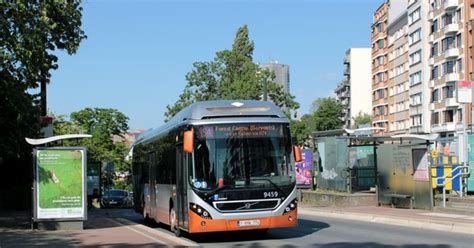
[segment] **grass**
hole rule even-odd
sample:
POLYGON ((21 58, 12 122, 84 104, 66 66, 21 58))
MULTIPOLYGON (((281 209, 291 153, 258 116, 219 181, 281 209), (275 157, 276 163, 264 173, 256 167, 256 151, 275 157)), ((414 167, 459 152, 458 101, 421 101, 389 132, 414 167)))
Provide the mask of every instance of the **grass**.
POLYGON ((41 150, 38 157, 39 163, 38 167, 39 183, 39 204, 40 208, 78 208, 83 206, 83 199, 82 182, 83 178, 82 157, 81 151, 59 150, 41 150), (57 183, 54 179, 53 172, 57 178, 57 183))

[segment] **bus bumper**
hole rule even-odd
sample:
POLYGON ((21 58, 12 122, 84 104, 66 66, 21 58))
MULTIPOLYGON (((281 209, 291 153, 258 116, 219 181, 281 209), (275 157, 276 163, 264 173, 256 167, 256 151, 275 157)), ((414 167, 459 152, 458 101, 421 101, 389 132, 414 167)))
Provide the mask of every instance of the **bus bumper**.
POLYGON ((266 229, 288 227, 296 227, 298 222, 297 219, 297 208, 287 214, 279 216, 272 216, 260 218, 246 219, 205 219, 193 212, 189 210, 189 226, 188 233, 202 233, 209 232, 230 231, 249 230, 260 229, 266 229), (240 226, 241 221, 255 221, 258 220, 260 225, 248 226, 240 226))

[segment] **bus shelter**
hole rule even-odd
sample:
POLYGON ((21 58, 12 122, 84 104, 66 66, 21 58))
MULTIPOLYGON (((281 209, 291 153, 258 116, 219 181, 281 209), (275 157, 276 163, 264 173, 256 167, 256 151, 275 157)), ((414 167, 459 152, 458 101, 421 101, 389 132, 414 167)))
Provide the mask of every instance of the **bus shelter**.
POLYGON ((349 130, 342 129, 322 132, 317 132, 313 134, 317 152, 320 172, 317 179, 317 188, 319 189, 353 193, 371 189, 375 189, 379 205, 389 204, 393 206, 428 209, 433 207, 433 195, 430 165, 430 146, 438 135, 413 135, 379 136, 375 137, 355 135, 349 130))

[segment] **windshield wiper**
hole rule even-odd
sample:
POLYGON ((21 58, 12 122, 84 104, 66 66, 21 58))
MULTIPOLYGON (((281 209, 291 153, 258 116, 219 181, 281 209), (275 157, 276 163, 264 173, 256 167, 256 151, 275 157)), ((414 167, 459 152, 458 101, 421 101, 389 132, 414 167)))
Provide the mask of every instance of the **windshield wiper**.
POLYGON ((283 194, 284 193, 282 189, 276 184, 274 182, 267 178, 251 178, 251 181, 258 180, 262 180, 267 181, 275 187, 279 192, 283 194))

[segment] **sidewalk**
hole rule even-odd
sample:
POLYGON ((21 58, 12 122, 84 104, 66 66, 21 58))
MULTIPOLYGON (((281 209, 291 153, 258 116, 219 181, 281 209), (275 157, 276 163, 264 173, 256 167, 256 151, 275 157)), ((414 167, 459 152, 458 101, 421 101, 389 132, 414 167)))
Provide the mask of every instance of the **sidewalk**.
POLYGON ((16 212, 4 212, 0 213, 0 247, 29 247, 33 246, 66 247, 76 246, 85 247, 96 247, 100 246, 113 247, 182 247, 197 246, 197 244, 188 240, 175 237, 173 234, 162 231, 158 228, 150 227, 116 216, 105 211, 89 211, 88 220, 84 222, 84 230, 58 230, 60 231, 32 230, 29 220, 30 212, 16 212))
POLYGON ((299 214, 304 214, 316 216, 337 218, 370 222, 410 227, 458 233, 470 234, 474 234, 474 216, 466 215, 442 213, 416 209, 404 209, 384 207, 350 207, 346 208, 328 207, 315 207, 304 205, 298 208, 299 214))

